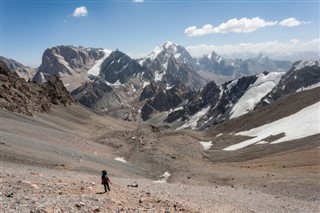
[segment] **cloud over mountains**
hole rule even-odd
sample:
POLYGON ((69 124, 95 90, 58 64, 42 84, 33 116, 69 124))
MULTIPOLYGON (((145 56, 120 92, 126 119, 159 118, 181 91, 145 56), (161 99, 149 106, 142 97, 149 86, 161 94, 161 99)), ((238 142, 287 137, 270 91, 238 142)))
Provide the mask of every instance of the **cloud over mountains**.
POLYGON ((184 33, 191 37, 196 36, 202 36, 210 34, 225 33, 233 32, 238 33, 248 33, 270 26, 278 25, 286 27, 291 27, 298 26, 302 24, 311 23, 309 22, 300 21, 293 17, 285 19, 279 22, 280 21, 266 21, 263 19, 259 17, 249 18, 245 17, 240 19, 234 18, 222 23, 218 26, 214 27, 213 25, 209 24, 207 24, 200 28, 198 28, 195 26, 191 26, 185 29, 184 33))

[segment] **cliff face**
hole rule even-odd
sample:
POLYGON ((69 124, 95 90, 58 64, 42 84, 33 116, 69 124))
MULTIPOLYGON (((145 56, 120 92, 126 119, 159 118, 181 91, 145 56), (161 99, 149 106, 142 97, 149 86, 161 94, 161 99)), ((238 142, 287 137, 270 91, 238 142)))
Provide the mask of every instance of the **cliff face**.
POLYGON ((19 77, 15 72, 11 72, 3 61, 0 61, 0 65, 1 69, 0 74, 0 107, 10 111, 22 113, 31 116, 33 112, 49 112, 52 104, 57 105, 61 104, 67 106, 65 105, 72 104, 73 100, 66 89, 61 81, 58 76, 54 76, 45 83, 38 84, 27 82, 22 78, 19 77))

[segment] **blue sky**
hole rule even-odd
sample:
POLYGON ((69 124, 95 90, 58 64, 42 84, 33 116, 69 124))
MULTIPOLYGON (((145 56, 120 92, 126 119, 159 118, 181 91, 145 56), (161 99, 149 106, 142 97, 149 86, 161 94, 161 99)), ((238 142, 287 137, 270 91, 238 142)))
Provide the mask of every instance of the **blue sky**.
POLYGON ((208 52, 214 49, 219 53, 229 53, 233 51, 243 51, 247 46, 249 51, 259 51, 266 49, 275 51, 295 51, 304 50, 319 51, 319 1, 209 1, 183 1, 175 0, 157 1, 145 0, 141 2, 112 0, 105 1, 99 0, 92 1, 78 0, 1 0, 1 55, 11 58, 34 67, 41 63, 42 54, 46 48, 62 44, 89 47, 101 47, 109 49, 117 48, 134 57, 142 56, 153 50, 155 46, 159 45, 169 40, 184 46, 195 56, 208 52))

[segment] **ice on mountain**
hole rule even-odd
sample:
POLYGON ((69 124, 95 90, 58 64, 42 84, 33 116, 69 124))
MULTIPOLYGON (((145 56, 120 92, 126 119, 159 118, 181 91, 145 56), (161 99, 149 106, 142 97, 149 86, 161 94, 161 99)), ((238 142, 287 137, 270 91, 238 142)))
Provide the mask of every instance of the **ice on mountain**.
POLYGON ((170 86, 169 84, 166 84, 166 90, 169 90, 173 88, 174 86, 175 85, 170 86))
POLYGON ((202 145, 205 150, 209 150, 210 149, 212 145, 212 141, 207 142, 203 141, 199 141, 201 145, 202 145))
POLYGON ((310 90, 315 88, 320 87, 320 82, 317 83, 312 85, 311 85, 307 87, 303 87, 297 90, 296 91, 296 92, 300 92, 306 90, 310 90))
POLYGON ((258 79, 252 84, 234 106, 232 110, 231 109, 231 114, 230 119, 235 118, 247 113, 249 111, 253 110, 257 103, 266 95, 277 85, 284 73, 273 72, 266 75, 262 73, 258 75, 258 79))
POLYGON ((230 90, 238 83, 238 79, 237 79, 235 80, 234 80, 227 85, 227 89, 230 90))
POLYGON ((100 72, 101 66, 103 62, 112 52, 112 50, 103 49, 104 55, 101 59, 97 60, 95 64, 87 73, 89 75, 98 76, 100 72))
POLYGON ((178 53, 174 54, 174 56, 177 60, 181 55, 181 53, 178 53))
POLYGON ((121 86, 122 85, 118 79, 115 83, 111 83, 107 81, 104 82, 109 86, 116 86, 114 87, 121 86))
POLYGON ((195 114, 190 118, 189 119, 185 124, 176 129, 177 130, 185 129, 186 128, 190 127, 191 129, 195 129, 197 126, 197 124, 200 118, 202 117, 209 111, 210 107, 209 105, 208 107, 206 107, 201 110, 195 114))
POLYGON ((150 82, 144 81, 143 84, 143 88, 144 88, 150 84, 150 82))
POLYGON ((157 71, 155 73, 155 82, 162 81, 163 76, 167 73, 164 71, 160 73, 161 72, 157 71))

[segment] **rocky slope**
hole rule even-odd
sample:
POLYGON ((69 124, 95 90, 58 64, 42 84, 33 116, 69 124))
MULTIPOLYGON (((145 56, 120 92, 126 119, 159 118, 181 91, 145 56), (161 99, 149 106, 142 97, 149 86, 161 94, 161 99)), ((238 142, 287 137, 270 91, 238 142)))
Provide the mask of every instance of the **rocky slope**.
POLYGON ((18 112, 30 115, 34 112, 49 112, 52 104, 57 105, 61 104, 66 105, 71 104, 73 100, 64 86, 61 80, 56 76, 52 76, 47 82, 40 84, 31 83, 26 81, 18 76, 15 72, 11 72, 8 68, 4 62, 0 61, 1 70, 0 75, 1 82, 0 85, 0 107, 10 111, 18 112))
POLYGON ((0 56, 0 60, 4 62, 6 64, 10 71, 13 71, 17 73, 20 77, 25 79, 27 81, 32 79, 36 72, 36 69, 30 68, 32 67, 25 66, 22 64, 12 59, 6 58, 2 56, 0 56))
POLYGON ((126 122, 106 116, 99 116, 78 105, 72 105, 67 107, 53 106, 51 113, 36 113, 31 117, 0 109, 2 118, 1 133, 0 190, 1 212, 144 212, 253 212, 293 212, 317 212, 319 208, 319 134, 297 140, 276 144, 258 144, 234 151, 222 150, 227 146, 235 144, 248 138, 234 133, 266 124, 295 113, 316 102, 314 94, 319 94, 319 88, 290 95, 270 105, 218 125, 204 132, 186 131, 169 132, 150 126, 140 126, 134 122, 126 122), (100 171, 106 169, 112 182, 111 192, 103 193, 103 188, 100 184, 100 171))
POLYGON ((35 82, 44 82, 48 80, 50 76, 58 74, 66 87, 78 101, 84 105, 90 107, 96 111, 112 115, 118 118, 122 118, 133 120, 141 119, 145 120, 160 112, 171 110, 177 106, 193 93, 197 91, 201 88, 208 82, 208 78, 201 77, 206 73, 210 73, 209 76, 222 77, 224 80, 246 75, 250 73, 258 73, 265 69, 279 70, 279 66, 272 60, 268 58, 260 56, 258 58, 244 61, 240 60, 226 60, 214 52, 199 59, 193 58, 185 48, 172 42, 168 41, 162 45, 158 46, 149 54, 144 58, 138 60, 134 60, 124 53, 118 50, 108 50, 104 49, 67 46, 59 46, 48 49, 44 52, 41 66, 33 79, 35 82), (144 94, 150 90, 150 84, 151 84, 163 89, 153 89, 152 95, 145 99, 144 94), (202 76, 198 73, 202 71, 202 76))

